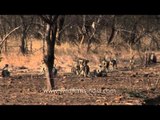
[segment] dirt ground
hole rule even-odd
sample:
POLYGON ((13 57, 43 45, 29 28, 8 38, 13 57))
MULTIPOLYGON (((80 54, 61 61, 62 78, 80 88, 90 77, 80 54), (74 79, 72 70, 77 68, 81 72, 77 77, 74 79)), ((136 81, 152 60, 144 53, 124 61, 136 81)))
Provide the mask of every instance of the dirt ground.
POLYGON ((107 77, 82 78, 66 75, 59 75, 55 78, 55 82, 56 90, 49 91, 45 92, 45 77, 35 72, 31 71, 24 72, 24 71, 15 72, 11 74, 11 77, 7 78, 0 78, 0 104, 3 105, 152 105, 160 105, 160 82, 159 84, 160 76, 160 65, 158 62, 157 64, 146 68, 137 68, 131 71, 126 68, 118 68, 118 70, 113 71, 109 73, 107 77))

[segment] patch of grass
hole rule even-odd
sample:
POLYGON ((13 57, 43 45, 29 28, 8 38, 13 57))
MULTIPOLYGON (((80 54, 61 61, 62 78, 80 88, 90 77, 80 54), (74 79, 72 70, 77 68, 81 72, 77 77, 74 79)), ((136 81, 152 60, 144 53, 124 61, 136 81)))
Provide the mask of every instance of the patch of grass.
MULTIPOLYGON (((100 45, 94 44, 92 44, 91 49, 87 54, 87 50, 86 52, 87 45, 83 44, 81 47, 81 51, 80 53, 77 46, 66 42, 67 43, 62 43, 60 46, 58 45, 55 46, 55 63, 57 67, 61 68, 60 71, 61 72, 70 72, 71 67, 73 66, 74 62, 78 57, 87 59, 90 61, 89 64, 91 71, 96 68, 97 68, 100 62, 99 60, 104 57, 105 53, 109 54, 110 57, 116 57, 118 61, 118 67, 120 67, 127 66, 125 65, 127 64, 122 61, 125 60, 129 61, 130 56, 130 52, 125 49, 114 48, 111 46, 106 45, 101 43, 100 45)), ((3 58, 0 64, 1 69, 5 64, 9 64, 14 67, 25 66, 31 69, 35 69, 39 68, 40 65, 43 58, 42 49, 42 40, 33 39, 29 39, 28 42, 28 46, 30 50, 30 44, 32 40, 32 49, 33 53, 28 55, 24 56, 21 54, 19 46, 20 46, 20 39, 18 38, 10 38, 8 41, 8 46, 9 50, 7 54, 3 51, 2 52, 2 56, 3 58)), ((135 55, 138 60, 138 53, 134 51, 132 51, 135 55)))
POLYGON ((144 94, 146 93, 142 92, 138 91, 139 92, 135 91, 131 91, 128 93, 130 96, 131 97, 140 98, 147 99, 148 97, 144 94))

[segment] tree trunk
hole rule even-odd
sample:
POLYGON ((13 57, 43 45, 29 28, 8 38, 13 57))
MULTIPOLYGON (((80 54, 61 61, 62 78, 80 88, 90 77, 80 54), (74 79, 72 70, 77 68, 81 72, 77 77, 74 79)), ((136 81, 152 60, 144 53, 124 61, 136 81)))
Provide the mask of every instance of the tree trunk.
POLYGON ((22 54, 26 54, 27 52, 26 37, 26 35, 27 35, 24 29, 22 33, 21 44, 21 50, 22 54))
POLYGON ((8 43, 6 39, 5 44, 5 53, 9 52, 8 51, 8 43))
POLYGON ((46 35, 47 49, 47 55, 44 56, 44 62, 47 68, 46 73, 46 77, 47 77, 46 81, 47 85, 45 86, 47 86, 47 90, 50 90, 55 89, 54 79, 53 79, 54 77, 52 71, 54 63, 54 51, 56 38, 57 28, 57 22, 59 15, 55 15, 55 16, 50 15, 48 16, 41 16, 41 17, 47 24, 46 34, 45 37, 46 35))
POLYGON ((116 30, 115 29, 113 25, 111 32, 111 34, 108 40, 108 44, 110 44, 113 39, 115 35, 116 30))
POLYGON ((57 24, 53 24, 51 27, 51 25, 47 26, 49 27, 48 31, 47 40, 46 38, 47 42, 47 56, 45 57, 45 61, 48 71, 47 71, 48 73, 46 74, 47 76, 46 75, 47 79, 47 90, 55 89, 54 81, 53 77, 54 79, 53 73, 52 75, 52 71, 54 63, 54 52, 56 37, 57 28, 57 24))
POLYGON ((58 28, 57 35, 58 35, 57 40, 57 45, 61 45, 62 33, 63 33, 62 30, 64 23, 65 17, 63 16, 59 18, 58 24, 58 28))
POLYGON ((31 39, 30 46, 30 51, 32 54, 32 47, 33 49, 32 41, 31 39))
POLYGON ((82 34, 79 47, 80 52, 82 50, 82 46, 84 41, 85 36, 86 35, 82 34))
POLYGON ((116 22, 115 24, 116 20, 115 16, 114 15, 113 20, 111 31, 111 34, 108 40, 107 44, 109 45, 111 42, 112 40, 113 42, 113 39, 115 36, 116 31, 115 26, 116 22))
MULTIPOLYGON (((91 47, 91 44, 94 38, 96 29, 95 25, 95 21, 94 23, 93 21, 92 26, 90 29, 91 35, 90 35, 88 40, 87 43, 87 53, 88 53, 91 47)), ((97 23, 98 23, 98 22, 97 21, 97 23)))
POLYGON ((43 54, 43 58, 45 54, 45 40, 44 38, 42 42, 44 43, 42 43, 43 45, 42 44, 43 54))

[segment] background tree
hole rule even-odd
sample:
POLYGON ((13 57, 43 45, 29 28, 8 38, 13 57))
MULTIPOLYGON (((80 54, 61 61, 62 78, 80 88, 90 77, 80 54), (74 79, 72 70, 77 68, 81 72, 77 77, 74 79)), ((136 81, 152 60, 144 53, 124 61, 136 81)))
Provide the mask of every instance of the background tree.
POLYGON ((34 17, 32 16, 28 16, 20 15, 21 24, 22 26, 21 41, 21 46, 20 47, 22 54, 26 54, 28 50, 27 41, 27 36, 28 32, 33 24, 34 17))

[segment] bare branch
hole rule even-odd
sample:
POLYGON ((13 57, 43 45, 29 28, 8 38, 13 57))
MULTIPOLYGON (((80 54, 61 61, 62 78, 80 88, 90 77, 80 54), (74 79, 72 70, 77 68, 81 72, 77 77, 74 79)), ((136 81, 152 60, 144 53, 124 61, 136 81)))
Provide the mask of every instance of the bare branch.
POLYGON ((135 34, 133 31, 131 31, 121 28, 117 29, 116 30, 116 31, 125 32, 135 34))
POLYGON ((39 16, 43 19, 42 20, 49 24, 53 24, 52 23, 49 19, 49 18, 46 17, 48 16, 41 15, 39 16))
POLYGON ((0 47, 1 47, 10 34, 11 34, 15 31, 21 27, 22 26, 19 26, 17 27, 12 30, 1 40, 0 47))
POLYGON ((69 23, 63 27, 59 32, 59 33, 63 32, 66 28, 70 26, 72 23, 69 23))
POLYGON ((59 16, 60 15, 55 15, 53 19, 51 17, 51 19, 46 16, 42 15, 39 16, 47 23, 51 25, 53 25, 55 21, 56 21, 59 16))

